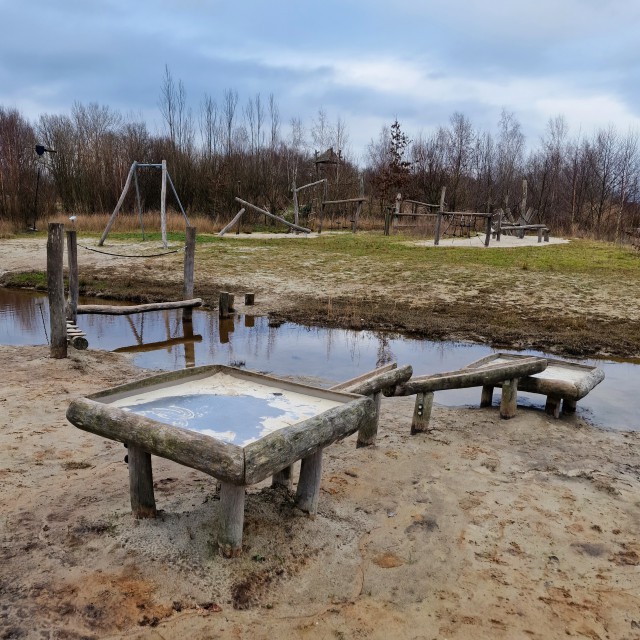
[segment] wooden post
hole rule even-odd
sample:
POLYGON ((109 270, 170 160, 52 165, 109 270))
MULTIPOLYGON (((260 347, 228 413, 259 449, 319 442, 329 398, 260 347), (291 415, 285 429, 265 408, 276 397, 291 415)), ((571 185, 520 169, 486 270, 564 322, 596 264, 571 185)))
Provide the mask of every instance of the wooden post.
POLYGON ((356 447, 359 448, 374 445, 376 441, 379 423, 382 393, 383 392, 379 391, 372 396, 375 404, 375 419, 369 426, 361 428, 358 432, 356 447))
POLYGON ((272 486, 282 486, 288 489, 289 491, 292 490, 293 484, 293 464, 284 468, 272 476, 272 486))
POLYGON ((439 208, 436 218, 436 224, 434 236, 434 245, 437 246, 439 245, 440 239, 442 220, 442 216, 444 211, 445 202, 446 186, 442 186, 441 193, 439 208))
POLYGON ((352 232, 355 234, 357 231, 357 227, 362 208, 362 201, 358 203, 357 207, 352 223, 352 232))
POLYGON ((68 274, 69 290, 68 301, 66 313, 66 319, 75 323, 77 320, 77 312, 79 293, 78 263, 77 258, 77 232, 74 230, 66 230, 67 246, 68 274))
POLYGON ((502 225, 503 211, 499 209, 498 215, 498 219, 496 236, 496 240, 500 242, 501 236, 501 229, 502 225))
POLYGON ((51 336, 50 349, 50 357, 58 359, 67 358, 66 312, 65 307, 63 269, 64 241, 64 225, 60 223, 49 223, 48 228, 47 255, 47 281, 50 317, 50 332, 51 336))
POLYGON ((131 506, 134 517, 139 519, 156 517, 156 507, 153 486, 152 468, 151 455, 137 446, 128 444, 128 460, 129 474, 130 496, 131 506))
POLYGON ((292 187, 293 195, 294 217, 294 222, 297 226, 299 223, 299 214, 298 193, 296 187, 296 183, 294 179, 293 184, 293 189, 292 187))
POLYGON ((102 246, 107 236, 123 203, 129 189, 132 177, 135 171, 137 163, 135 161, 131 166, 121 195, 111 216, 103 233, 98 243, 98 246, 102 246))
POLYGON ((429 423, 432 410, 434 394, 433 392, 417 392, 411 427, 411 434, 426 432, 429 430, 429 423))
POLYGON ((507 419, 513 418, 516 414, 517 402, 517 378, 514 379, 503 381, 500 409, 500 418, 507 419))
POLYGON ((487 407, 491 407, 493 398, 494 386, 492 385, 483 385, 481 394, 480 405, 481 408, 487 407))
POLYGON ((547 228, 545 229, 544 230, 544 234, 543 232, 544 240, 545 242, 549 242, 549 229, 547 228))
POLYGON ((389 237, 390 233, 391 214, 389 210, 385 209, 384 216, 384 235, 389 237))
POLYGON ((302 459, 298 485, 296 496, 296 504, 302 510, 312 515, 316 515, 320 489, 322 469, 322 457, 323 449, 319 448, 313 453, 302 459))
POLYGON ((561 409, 562 413, 575 413, 577 406, 577 402, 578 401, 566 398, 563 398, 562 403, 562 407, 561 409))
POLYGON ((166 160, 162 160, 161 194, 161 230, 163 247, 168 248, 167 239, 167 232, 166 209, 166 198, 167 176, 167 165, 166 160))
POLYGON ((324 200, 321 204, 320 219, 319 221, 318 234, 321 234, 323 225, 325 209, 325 203, 324 200))
POLYGON ((522 196, 520 208, 520 213, 521 221, 524 225, 528 223, 527 216, 527 180, 523 178, 522 183, 522 196))
MULTIPOLYGON (((185 232, 184 278, 183 293, 183 299, 192 299, 194 292, 194 275, 195 261, 196 239, 196 227, 186 227, 185 232)), ((190 320, 192 317, 192 307, 185 307, 182 311, 183 320, 190 320)))
POLYGON ((491 215, 487 215, 486 218, 486 235, 484 245, 486 247, 488 247, 490 242, 491 232, 491 215))
POLYGON ((546 414, 551 415, 557 419, 561 416, 561 398, 556 396, 548 395, 546 401, 545 410, 546 414))
POLYGON ((133 175, 136 194, 136 200, 137 206, 140 225, 141 226, 142 238, 143 242, 145 239, 145 234, 144 229, 143 218, 139 185, 137 177, 137 162, 133 162, 134 168, 133 175))
POLYGON ((255 301, 255 294, 253 293, 246 293, 244 298, 244 302, 245 306, 250 306, 254 305, 255 301))
POLYGON ((227 558, 240 556, 242 550, 242 538, 244 517, 245 487, 241 485, 236 485, 225 482, 221 482, 220 501, 220 521, 218 535, 218 543, 220 554, 227 558))
POLYGON ((230 294, 222 290, 219 295, 219 318, 227 318, 231 315, 230 312, 232 305, 230 302, 230 294))

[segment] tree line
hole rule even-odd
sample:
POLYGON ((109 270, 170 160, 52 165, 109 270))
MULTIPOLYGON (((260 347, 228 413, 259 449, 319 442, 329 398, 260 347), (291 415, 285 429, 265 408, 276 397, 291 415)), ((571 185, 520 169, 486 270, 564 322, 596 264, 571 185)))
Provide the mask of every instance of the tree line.
MULTIPOLYGON (((157 103, 164 125, 162 133, 151 133, 146 122, 98 104, 74 104, 69 114, 44 114, 31 123, 18 110, 0 106, 0 218, 20 229, 37 216, 42 219, 61 212, 72 214, 110 213, 118 199, 132 162, 157 163, 166 159, 175 186, 187 213, 226 221, 238 210, 236 195, 278 214, 291 208, 293 183, 298 186, 327 177, 329 200, 358 196, 363 182, 368 200, 365 215, 380 222, 399 191, 403 197, 437 204, 442 187, 446 187, 446 210, 491 212, 501 209, 515 217, 522 213, 522 181, 526 179, 533 220, 547 223, 555 233, 589 233, 604 239, 621 239, 627 230, 640 226, 638 132, 620 132, 612 125, 589 134, 571 133, 564 116, 552 118, 538 144, 527 146, 521 125, 513 114, 503 110, 495 132, 477 130, 467 116, 458 112, 430 133, 408 134, 397 120, 384 126, 368 147, 363 169, 357 166, 350 151, 347 126, 341 118, 332 121, 321 108, 308 127, 297 117, 284 125, 275 96, 255 94, 241 104, 237 92, 229 88, 217 99, 205 94, 195 114, 187 102, 185 86, 166 67, 157 103), (318 155, 333 149, 339 163, 317 163, 318 155), (49 150, 38 156, 34 150, 37 143, 49 150)), ((139 171, 139 189, 144 209, 152 210, 160 207, 159 172, 139 171)), ((318 203, 322 194, 312 190, 304 196, 303 211, 318 203)))

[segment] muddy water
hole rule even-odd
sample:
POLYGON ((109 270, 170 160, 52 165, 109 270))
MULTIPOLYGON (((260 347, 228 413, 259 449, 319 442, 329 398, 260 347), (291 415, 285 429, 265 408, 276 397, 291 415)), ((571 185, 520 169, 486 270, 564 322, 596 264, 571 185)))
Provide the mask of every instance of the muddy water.
MULTIPOLYGON (((270 328, 267 318, 240 315, 231 320, 219 321, 216 314, 195 310, 192 322, 183 322, 180 310, 123 316, 84 315, 79 317, 78 326, 87 333, 90 348, 132 353, 135 364, 145 368, 169 370, 215 363, 233 365, 281 376, 302 376, 322 387, 347 379, 391 361, 412 365, 416 374, 426 374, 454 370, 495 351, 483 345, 410 339, 396 334, 306 327, 290 323, 270 328)), ((640 367, 637 363, 589 360, 584 362, 602 367, 605 371, 606 379, 578 404, 578 413, 596 425, 613 429, 640 430, 640 398, 637 393, 640 381, 640 367)), ((47 298, 39 294, 0 288, 0 344, 25 345, 47 344, 49 323, 47 298)), ((476 405, 479 401, 480 389, 465 389, 436 393, 435 402, 449 406, 476 405)), ((537 407, 544 407, 544 397, 521 393, 521 403, 537 407)), ((546 355, 539 352, 526 352, 536 355, 546 355)), ((497 392, 493 402, 499 400, 497 392)))

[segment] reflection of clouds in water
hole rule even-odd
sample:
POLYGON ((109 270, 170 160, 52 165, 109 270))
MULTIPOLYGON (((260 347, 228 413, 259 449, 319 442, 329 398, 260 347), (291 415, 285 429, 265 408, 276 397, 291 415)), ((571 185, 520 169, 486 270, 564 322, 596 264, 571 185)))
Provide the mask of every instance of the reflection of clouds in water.
POLYGON ((188 428, 190 420, 193 420, 196 416, 195 412, 183 407, 172 405, 165 407, 160 407, 149 410, 143 410, 136 412, 140 415, 167 423, 177 427, 188 428))

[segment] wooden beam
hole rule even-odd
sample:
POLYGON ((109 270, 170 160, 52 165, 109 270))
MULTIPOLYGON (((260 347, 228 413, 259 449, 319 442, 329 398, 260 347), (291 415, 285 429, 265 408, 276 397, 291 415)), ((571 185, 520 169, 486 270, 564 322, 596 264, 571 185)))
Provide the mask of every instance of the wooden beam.
POLYGON ((304 233, 310 233, 311 230, 289 222, 283 218, 279 216, 273 214, 266 210, 256 206, 237 197, 236 196, 235 200, 244 206, 254 210, 273 219, 277 220, 289 227, 304 233))
POLYGON ((220 517, 218 535, 218 543, 220 554, 227 558, 240 556, 242 549, 242 540, 244 516, 245 492, 245 487, 231 484, 226 482, 222 482, 220 494, 220 517))
POLYGON ((320 489, 322 469, 322 456, 323 450, 320 448, 302 459, 298 485, 296 495, 296 505, 302 510, 312 515, 316 515, 320 489))
POLYGON ((391 371, 397 368, 397 363, 393 362, 383 366, 348 380, 330 387, 331 390, 336 391, 346 390, 351 387, 365 381, 384 373, 391 371))
POLYGON ((194 299, 171 302, 166 302, 152 303, 137 305, 79 305, 77 309, 78 314, 128 315, 130 314, 150 312, 159 310, 174 309, 183 309, 189 307, 195 307, 200 306, 204 303, 200 297, 194 299))
POLYGON ((239 224, 239 222, 245 212, 245 208, 241 208, 239 212, 236 215, 218 234, 221 237, 230 229, 237 223, 239 224))
POLYGON ((130 496, 131 506, 134 517, 139 519, 156 517, 156 505, 154 495, 151 457, 149 453, 132 444, 129 444, 127 453, 128 459, 129 474, 130 496))
POLYGON ((131 180, 136 168, 136 161, 131 166, 128 174, 121 194, 119 199, 100 239, 97 246, 102 246, 108 235, 118 213, 121 208, 130 186, 131 180))
POLYGON ((366 201, 367 197, 358 197, 356 198, 345 199, 337 200, 323 201, 322 205, 329 205, 342 204, 366 201))

